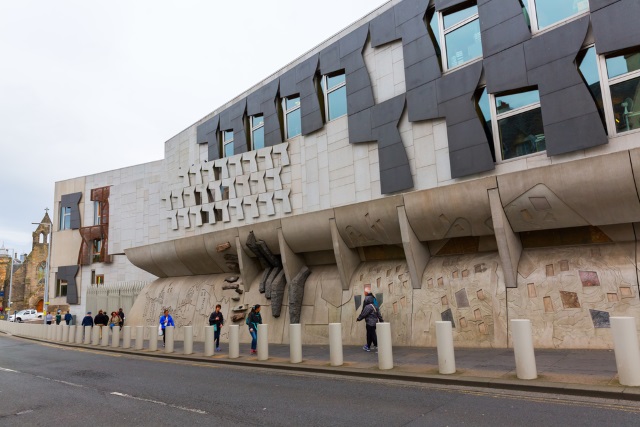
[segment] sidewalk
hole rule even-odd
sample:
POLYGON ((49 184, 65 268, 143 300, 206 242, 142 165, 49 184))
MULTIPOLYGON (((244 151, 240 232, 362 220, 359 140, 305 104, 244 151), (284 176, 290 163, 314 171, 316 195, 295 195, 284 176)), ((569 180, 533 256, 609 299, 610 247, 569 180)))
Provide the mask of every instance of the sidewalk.
POLYGON ((204 343, 194 341, 193 354, 184 356, 182 342, 175 341, 173 354, 166 354, 160 340, 157 352, 148 351, 148 341, 145 341, 144 349, 140 351, 119 348, 51 342, 50 344, 150 357, 166 358, 280 370, 312 372, 326 374, 428 383, 577 395, 583 396, 640 401, 640 387, 628 387, 620 385, 618 381, 614 350, 557 350, 539 349, 535 351, 538 374, 537 380, 518 380, 515 371, 515 359, 512 349, 494 349, 456 348, 455 353, 457 373, 450 375, 439 375, 438 370, 437 350, 433 348, 397 347, 393 348, 394 368, 390 370, 379 370, 376 351, 364 352, 360 346, 343 346, 344 365, 340 367, 329 366, 329 345, 303 345, 303 362, 299 364, 289 363, 289 345, 270 344, 268 361, 258 361, 256 356, 249 355, 249 345, 245 343, 240 346, 241 353, 239 359, 228 359, 228 345, 223 344, 220 352, 211 357, 204 357, 204 343))

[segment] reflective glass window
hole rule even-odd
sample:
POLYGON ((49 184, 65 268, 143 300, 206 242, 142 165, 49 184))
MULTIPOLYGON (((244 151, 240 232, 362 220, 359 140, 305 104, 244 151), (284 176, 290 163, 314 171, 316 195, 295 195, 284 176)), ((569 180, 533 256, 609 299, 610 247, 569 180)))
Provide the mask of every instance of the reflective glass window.
POLYGON ((640 52, 634 52, 612 57, 606 59, 608 77, 613 78, 635 71, 640 70, 640 52))
POLYGON ((588 11, 589 7, 589 0, 534 0, 535 2, 536 15, 539 29, 543 29, 580 13, 588 11))
POLYGON ((498 120, 498 126, 502 158, 505 160, 537 152, 546 150, 546 145, 541 112, 541 108, 536 108, 498 120))
POLYGON ((640 128, 640 77, 635 77, 616 84, 612 84, 610 87, 612 107, 613 111, 616 129, 617 133, 625 132, 640 128))
POLYGON ((454 12, 443 15, 444 30, 448 29, 453 26, 478 13, 478 9, 477 6, 473 6, 454 12))
POLYGON ((482 49, 479 20, 477 19, 445 34, 445 44, 447 56, 447 67, 452 68, 463 64, 469 61, 482 56, 482 49))
POLYGON ((252 147, 254 150, 262 148, 264 148, 264 127, 260 127, 252 131, 252 141, 253 147, 252 147))
POLYGON ((499 115, 503 113, 527 106, 532 104, 539 103, 539 94, 538 90, 533 90, 531 91, 523 92, 519 93, 496 96, 496 106, 497 114, 499 115))
POLYGON ((577 59, 579 71, 583 78, 592 96, 597 107, 606 130, 604 104, 601 83, 600 74, 598 70, 598 59, 595 51, 595 47, 592 46, 580 52, 577 59))

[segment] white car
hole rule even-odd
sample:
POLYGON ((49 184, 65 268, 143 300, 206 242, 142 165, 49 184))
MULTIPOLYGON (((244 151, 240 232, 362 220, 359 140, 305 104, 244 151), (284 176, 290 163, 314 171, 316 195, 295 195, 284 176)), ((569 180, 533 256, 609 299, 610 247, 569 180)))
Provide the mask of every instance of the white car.
POLYGON ((18 322, 20 323, 26 320, 30 320, 39 318, 41 319, 43 314, 40 312, 38 312, 34 309, 25 309, 27 310, 22 310, 15 314, 9 316, 9 322, 18 322))

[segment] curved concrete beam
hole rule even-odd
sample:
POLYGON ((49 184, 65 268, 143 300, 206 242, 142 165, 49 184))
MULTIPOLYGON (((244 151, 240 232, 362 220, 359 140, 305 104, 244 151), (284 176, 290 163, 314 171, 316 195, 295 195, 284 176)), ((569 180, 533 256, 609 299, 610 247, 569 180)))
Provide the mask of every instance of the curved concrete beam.
POLYGON ((335 221, 337 228, 345 243, 350 248, 379 245, 392 245, 402 243, 397 212, 397 206, 403 206, 403 200, 401 195, 396 195, 362 203, 335 208, 335 221))
POLYGON ((408 221, 404 205, 397 208, 405 256, 409 270, 413 289, 420 289, 422 286, 422 277, 424 272, 431 257, 428 247, 419 240, 408 221))
POLYGON ((335 214, 333 209, 326 210, 307 214, 287 217, 281 219, 282 232, 287 243, 292 250, 298 253, 305 252, 313 252, 327 250, 332 250, 333 247, 329 223, 329 219, 334 217, 335 214))
POLYGON ((361 261, 357 250, 349 248, 342 238, 338 230, 335 219, 329 219, 334 252, 340 278, 343 290, 348 290, 350 286, 352 276, 360 264, 361 261))
POLYGON ((151 256, 151 249, 149 245, 145 246, 128 248, 124 251, 127 258, 133 265, 160 278, 168 277, 165 272, 156 265, 151 256))

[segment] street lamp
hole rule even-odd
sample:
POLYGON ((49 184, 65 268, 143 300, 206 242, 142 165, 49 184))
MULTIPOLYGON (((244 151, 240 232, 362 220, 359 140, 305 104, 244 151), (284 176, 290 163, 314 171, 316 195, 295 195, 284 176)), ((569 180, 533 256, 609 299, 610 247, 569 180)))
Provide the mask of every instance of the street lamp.
MULTIPOLYGON (((49 299, 49 275, 50 265, 52 246, 52 223, 31 223, 37 225, 48 225, 48 251, 46 263, 45 274, 44 299, 43 306, 43 323, 47 322, 46 321, 46 316, 48 311, 49 299)), ((48 208, 45 208, 45 212, 49 210, 48 208)))

